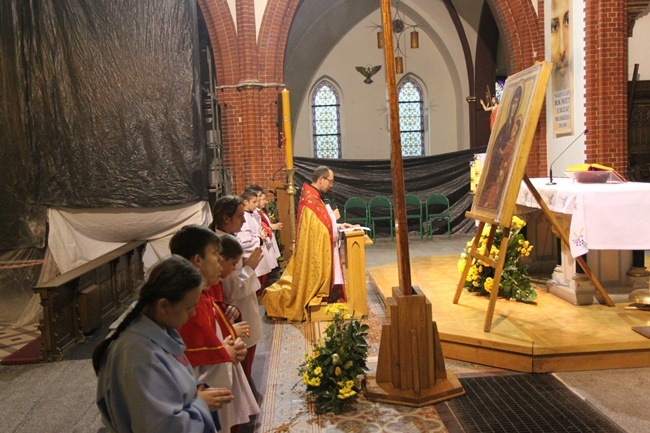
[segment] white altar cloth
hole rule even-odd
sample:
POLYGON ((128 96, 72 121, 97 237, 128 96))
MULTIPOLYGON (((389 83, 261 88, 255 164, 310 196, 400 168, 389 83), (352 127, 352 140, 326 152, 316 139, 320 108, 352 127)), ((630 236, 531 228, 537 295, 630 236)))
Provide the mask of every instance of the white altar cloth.
MULTIPOLYGON (((535 178, 530 180, 551 211, 572 215, 570 227, 569 239, 571 254, 574 258, 587 253, 589 249, 602 250, 650 250, 650 183, 629 182, 625 183, 578 183, 568 178, 553 179, 557 185, 547 185, 548 178, 535 178)), ((538 204, 523 181, 517 199, 517 204, 539 208, 538 204)))

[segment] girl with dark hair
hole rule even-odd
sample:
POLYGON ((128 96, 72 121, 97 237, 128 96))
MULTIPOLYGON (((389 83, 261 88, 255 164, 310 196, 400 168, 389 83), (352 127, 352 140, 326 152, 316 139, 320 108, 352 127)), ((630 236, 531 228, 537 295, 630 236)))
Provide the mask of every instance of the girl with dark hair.
POLYGON ((227 195, 221 197, 216 201, 212 211, 213 215, 213 221, 210 227, 212 230, 220 229, 232 234, 237 233, 241 228, 244 222, 244 210, 243 201, 240 196, 227 195))
POLYGON ((104 424, 109 432, 217 432, 210 412, 216 410, 233 397, 229 390, 216 388, 207 388, 197 382, 187 358, 183 354, 185 346, 176 329, 180 327, 192 316, 201 293, 202 277, 190 262, 180 256, 173 256, 160 262, 152 269, 148 279, 141 288, 138 302, 110 336, 97 346, 92 357, 93 366, 98 376, 97 403, 104 424))

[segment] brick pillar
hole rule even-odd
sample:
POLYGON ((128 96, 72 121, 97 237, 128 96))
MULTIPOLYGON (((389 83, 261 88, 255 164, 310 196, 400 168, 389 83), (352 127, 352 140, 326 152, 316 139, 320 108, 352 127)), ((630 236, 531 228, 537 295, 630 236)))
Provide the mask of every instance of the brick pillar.
MULTIPOLYGON (((544 23, 543 4, 542 0, 538 0, 538 8, 541 12, 538 17, 531 1, 509 0, 487 0, 498 23, 500 33, 507 55, 507 68, 509 76, 534 65, 536 61, 544 59, 544 23)), ((546 172, 543 168, 546 163, 546 110, 543 106, 529 155, 526 172, 529 177, 536 177, 546 172)))
POLYGON ((255 183, 265 186, 267 181, 273 177, 278 180, 282 179, 285 152, 277 146, 277 120, 278 116, 277 95, 282 89, 284 50, 291 20, 298 4, 298 0, 271 0, 267 6, 258 37, 256 33, 255 0, 237 0, 235 5, 236 13, 236 23, 226 0, 198 0, 205 18, 215 58, 215 69, 217 73, 217 97, 221 112, 221 119, 224 166, 232 178, 232 193, 240 194, 245 186, 255 183))
POLYGON ((625 176, 627 169, 627 7, 627 2, 616 0, 607 0, 591 1, 587 0, 585 4, 586 110, 586 123, 589 130, 586 140, 586 158, 588 163, 600 163, 614 168, 625 176))

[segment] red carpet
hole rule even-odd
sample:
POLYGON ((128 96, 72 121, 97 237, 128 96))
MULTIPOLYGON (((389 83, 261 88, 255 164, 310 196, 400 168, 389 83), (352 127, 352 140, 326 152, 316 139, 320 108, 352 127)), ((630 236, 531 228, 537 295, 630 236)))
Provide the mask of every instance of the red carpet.
POLYGON ((0 364, 5 365, 10 365, 29 364, 41 362, 41 353, 40 355, 42 338, 43 337, 39 336, 37 338, 10 355, 7 356, 0 361, 0 364))

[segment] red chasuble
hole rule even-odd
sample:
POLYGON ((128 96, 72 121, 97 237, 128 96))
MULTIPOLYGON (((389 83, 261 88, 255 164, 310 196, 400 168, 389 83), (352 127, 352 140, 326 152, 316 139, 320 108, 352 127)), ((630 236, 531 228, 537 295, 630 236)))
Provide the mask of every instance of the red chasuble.
POLYGON ((326 206, 321 199, 319 191, 310 184, 303 184, 298 209, 298 219, 296 243, 292 257, 279 280, 266 288, 262 299, 262 303, 268 316, 275 318, 282 318, 294 321, 303 321, 306 316, 306 306, 316 297, 321 301, 329 299, 334 279, 333 223, 326 206))
MULTIPOLYGON (((332 222, 326 206, 323 201, 318 190, 310 184, 306 183, 302 185, 302 191, 298 207, 297 221, 300 222, 303 209, 307 207, 313 211, 318 218, 326 227, 329 233, 330 238, 330 242, 333 242, 332 222)), ((300 237, 296 236, 296 245, 300 237)), ((298 228, 301 226, 298 223, 298 228)))

